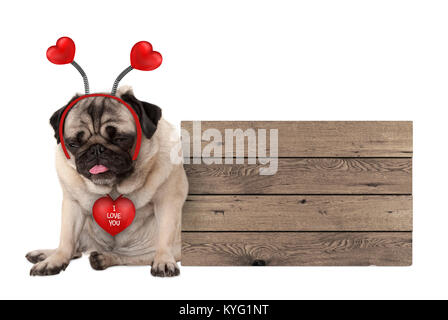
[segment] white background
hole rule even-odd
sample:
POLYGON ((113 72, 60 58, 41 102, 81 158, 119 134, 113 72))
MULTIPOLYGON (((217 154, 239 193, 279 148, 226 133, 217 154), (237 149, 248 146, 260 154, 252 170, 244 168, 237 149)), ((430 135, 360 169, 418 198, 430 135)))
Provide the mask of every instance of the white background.
POLYGON ((3 1, 0 12, 1 52, 1 165, 0 298, 123 298, 168 299, 225 298, 280 299, 343 298, 448 298, 447 253, 447 169, 446 114, 448 98, 448 3, 443 1, 229 1, 117 1, 41 1, 3 1), (115 267, 102 272, 92 270, 86 257, 72 262, 65 272, 57 276, 40 278, 27 276, 31 265, 23 256, 32 249, 53 248, 58 242, 60 219, 61 194, 54 167, 55 140, 48 120, 75 92, 83 90, 81 77, 71 65, 57 66, 46 61, 45 50, 63 35, 71 36, 77 45, 76 60, 87 72, 93 92, 109 91, 115 78, 129 63, 129 52, 135 42, 148 39, 163 56, 165 61, 158 70, 151 72, 133 71, 123 80, 123 84, 133 84, 137 98, 157 104, 163 108, 164 117, 177 125, 183 120, 414 120, 414 265, 410 267, 361 267, 357 268, 301 267, 253 268, 183 267, 179 278, 160 279, 150 276, 150 267, 115 267))

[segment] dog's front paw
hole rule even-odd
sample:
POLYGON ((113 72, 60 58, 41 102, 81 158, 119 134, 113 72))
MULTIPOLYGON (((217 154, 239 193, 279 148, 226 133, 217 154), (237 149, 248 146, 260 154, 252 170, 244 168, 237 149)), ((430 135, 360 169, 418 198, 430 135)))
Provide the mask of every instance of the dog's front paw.
POLYGON ((94 251, 90 253, 89 261, 91 266, 94 270, 104 270, 110 266, 111 266, 110 260, 108 256, 106 254, 94 251))
POLYGON ((156 256, 152 265, 151 272, 152 276, 163 277, 170 277, 177 276, 180 274, 180 270, 175 260, 171 255, 164 254, 162 255, 156 255, 156 256))
POLYGON ((46 259, 35 264, 30 271, 30 276, 40 276, 55 275, 60 273, 60 272, 65 270, 69 263, 69 260, 62 258, 55 254, 47 258, 46 259))

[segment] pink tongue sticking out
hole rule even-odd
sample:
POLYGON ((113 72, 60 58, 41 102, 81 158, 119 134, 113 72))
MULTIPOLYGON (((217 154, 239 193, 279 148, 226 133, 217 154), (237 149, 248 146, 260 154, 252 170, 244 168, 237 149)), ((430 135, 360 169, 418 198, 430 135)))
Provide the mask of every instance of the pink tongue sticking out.
POLYGON ((89 172, 92 174, 97 174, 105 172, 109 170, 106 166, 100 165, 96 165, 90 169, 89 172))

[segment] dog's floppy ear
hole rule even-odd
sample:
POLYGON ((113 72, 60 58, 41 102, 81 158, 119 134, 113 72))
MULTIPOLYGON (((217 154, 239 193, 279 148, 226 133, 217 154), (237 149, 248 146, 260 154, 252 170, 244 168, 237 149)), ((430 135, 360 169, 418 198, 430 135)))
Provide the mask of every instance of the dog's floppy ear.
POLYGON ((156 131, 158 122, 162 115, 162 110, 158 106, 142 101, 138 100, 133 94, 133 93, 129 91, 121 95, 121 99, 130 105, 134 110, 138 116, 142 130, 146 138, 150 139, 156 131))
POLYGON ((64 111, 73 101, 79 97, 79 95, 75 95, 66 105, 55 112, 54 113, 51 117, 50 119, 50 123, 52 127, 54 130, 54 135, 57 141, 57 143, 60 143, 59 130, 59 126, 62 115, 64 111))

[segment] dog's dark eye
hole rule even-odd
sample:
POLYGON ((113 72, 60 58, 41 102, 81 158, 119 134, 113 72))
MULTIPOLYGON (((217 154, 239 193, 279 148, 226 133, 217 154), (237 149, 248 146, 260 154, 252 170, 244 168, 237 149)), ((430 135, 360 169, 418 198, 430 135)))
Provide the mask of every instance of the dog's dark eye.
POLYGON ((112 143, 116 145, 125 150, 126 150, 132 147, 133 143, 134 140, 132 136, 124 135, 117 135, 112 139, 112 143))
POLYGON ((81 131, 77 133, 76 138, 74 138, 69 141, 67 141, 67 145, 71 148, 79 148, 82 144, 82 137, 84 136, 84 132, 82 131, 81 131))
POLYGON ((107 126, 106 129, 106 133, 108 134, 109 138, 113 138, 116 134, 116 128, 111 126, 107 126))
POLYGON ((125 137, 116 137, 118 138, 114 138, 113 141, 117 143, 120 143, 125 142, 129 139, 125 137))

